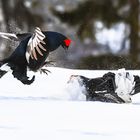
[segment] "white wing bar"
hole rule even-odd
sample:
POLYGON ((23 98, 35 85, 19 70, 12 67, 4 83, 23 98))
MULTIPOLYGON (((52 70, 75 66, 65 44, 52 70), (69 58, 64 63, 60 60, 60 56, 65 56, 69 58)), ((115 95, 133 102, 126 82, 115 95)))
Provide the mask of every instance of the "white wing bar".
POLYGON ((47 50, 43 47, 42 43, 43 44, 45 45, 46 44, 43 40, 45 39, 45 36, 40 29, 41 28, 36 27, 34 32, 28 43, 27 47, 26 56, 27 61, 29 64, 29 59, 31 55, 31 58, 37 60, 38 58, 37 57, 37 53, 41 55, 42 57, 43 55, 42 50, 45 51, 47 50))

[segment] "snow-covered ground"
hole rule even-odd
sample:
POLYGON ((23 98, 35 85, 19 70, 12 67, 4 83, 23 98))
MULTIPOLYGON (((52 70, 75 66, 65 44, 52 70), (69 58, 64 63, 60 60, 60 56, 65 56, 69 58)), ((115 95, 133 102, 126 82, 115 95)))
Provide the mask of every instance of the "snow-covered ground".
MULTIPOLYGON (((91 102, 85 102, 85 95, 82 93, 84 89, 80 88, 77 82, 66 84, 69 79, 70 75, 76 74, 94 78, 100 76, 109 71, 98 71, 78 70, 74 70, 59 68, 55 68, 51 67, 47 68, 52 72, 48 76, 37 73, 35 82, 31 86, 24 85, 19 81, 14 78, 10 73, 5 75, 4 77, 0 79, 0 139, 3 140, 113 140, 139 140, 140 138, 140 93, 132 97, 132 104, 115 104, 111 103, 91 102)), ((129 71, 134 74, 139 74, 140 71, 129 71)), ((34 73, 30 73, 31 77, 34 73)))

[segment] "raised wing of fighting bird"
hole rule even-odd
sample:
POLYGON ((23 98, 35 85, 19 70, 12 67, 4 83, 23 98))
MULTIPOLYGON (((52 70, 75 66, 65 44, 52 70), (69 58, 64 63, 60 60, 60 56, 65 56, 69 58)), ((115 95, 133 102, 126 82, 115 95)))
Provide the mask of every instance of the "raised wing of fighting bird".
POLYGON ((30 81, 29 78, 27 75, 27 69, 28 69, 35 72, 39 70, 45 73, 47 73, 48 70, 47 69, 43 69, 41 68, 49 62, 46 60, 49 54, 49 52, 56 50, 59 46, 61 46, 65 49, 68 49, 70 45, 71 41, 71 40, 62 34, 57 32, 49 31, 40 31, 42 30, 38 27, 36 27, 34 31, 34 33, 28 33, 18 34, 6 33, 0 32, 0 37, 11 40, 21 41, 17 47, 10 56, 0 61, 0 78, 5 74, 7 73, 10 68, 12 71, 13 76, 19 80, 24 84, 30 84, 35 80, 35 76, 32 77, 30 81))

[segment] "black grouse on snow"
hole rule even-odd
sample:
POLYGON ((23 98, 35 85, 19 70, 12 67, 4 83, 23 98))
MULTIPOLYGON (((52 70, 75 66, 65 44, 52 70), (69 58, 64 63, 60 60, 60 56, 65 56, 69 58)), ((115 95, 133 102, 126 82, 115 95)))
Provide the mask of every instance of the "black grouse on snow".
POLYGON ((46 59, 48 57, 49 53, 50 52, 55 50, 60 46, 61 46, 65 49, 69 49, 68 48, 71 42, 72 41, 62 34, 57 32, 47 31, 41 31, 40 28, 36 27, 34 33, 15 34, 7 33, 0 33, 0 36, 7 39, 13 39, 19 41, 21 41, 17 48, 14 51, 9 57, 4 59, 0 61, 0 77, 1 77, 9 71, 5 70, 6 66, 10 67, 10 68, 12 71, 13 76, 19 80, 24 84, 30 84, 35 80, 35 76, 32 77, 30 81, 29 78, 27 75, 27 69, 28 69, 35 72, 39 70, 45 73, 47 73, 48 70, 46 69, 42 69, 42 67, 49 63, 46 59))
MULTIPOLYGON (((116 88, 120 88, 121 87, 117 87, 115 80, 115 73, 109 72, 100 77, 96 78, 88 78, 84 76, 78 75, 71 75, 71 76, 68 82, 69 83, 73 82, 74 80, 78 81, 79 85, 85 88, 85 92, 84 93, 86 96, 86 100, 89 101, 99 101, 103 102, 120 103, 130 103, 131 101, 131 99, 129 95, 128 94, 128 98, 124 98, 123 93, 120 95, 116 92, 116 88)), ((128 72, 127 74, 129 74, 128 72)))

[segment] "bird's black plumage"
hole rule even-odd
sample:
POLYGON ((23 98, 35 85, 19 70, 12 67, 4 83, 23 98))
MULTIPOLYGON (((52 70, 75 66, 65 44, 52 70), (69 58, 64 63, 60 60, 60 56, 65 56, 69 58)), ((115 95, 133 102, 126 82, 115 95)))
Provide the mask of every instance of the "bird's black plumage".
MULTIPOLYGON (((17 34, 15 38, 21 40, 18 46, 14 51, 9 57, 4 59, 5 60, 0 61, 0 64, 1 66, 5 64, 9 66, 13 71, 12 73, 14 77, 21 81, 22 83, 26 84, 30 84, 34 81, 35 77, 34 75, 31 80, 28 79, 27 74, 27 68, 35 72, 42 68, 47 62, 46 61, 47 56, 48 58, 49 52, 56 50, 59 46, 61 46, 65 49, 69 47, 70 43, 70 41, 67 37, 62 34, 57 32, 47 31, 42 31, 38 28, 37 27, 35 31, 33 34, 29 33, 23 34, 17 34)), ((7 33, 4 33, 4 36, 8 37, 5 34, 7 33)), ((0 72, 4 75, 6 72, 4 73, 0 72)))
POLYGON ((116 88, 115 83, 115 74, 110 72, 104 75, 102 76, 104 77, 95 78, 86 80, 85 77, 80 77, 82 78, 87 90, 87 92, 86 96, 87 100, 94 101, 110 102, 115 103, 124 103, 124 101, 119 97, 115 91, 116 88))
POLYGON ((85 87, 85 92, 86 90, 85 96, 86 94, 86 100, 89 101, 99 101, 103 102, 120 103, 124 103, 125 101, 121 98, 119 97, 115 91, 116 89, 115 78, 115 74, 111 72, 109 72, 105 74, 101 77, 95 78, 88 78, 84 76, 78 75, 72 75, 70 79, 71 80, 72 78, 76 78, 80 84, 80 85, 85 87))

